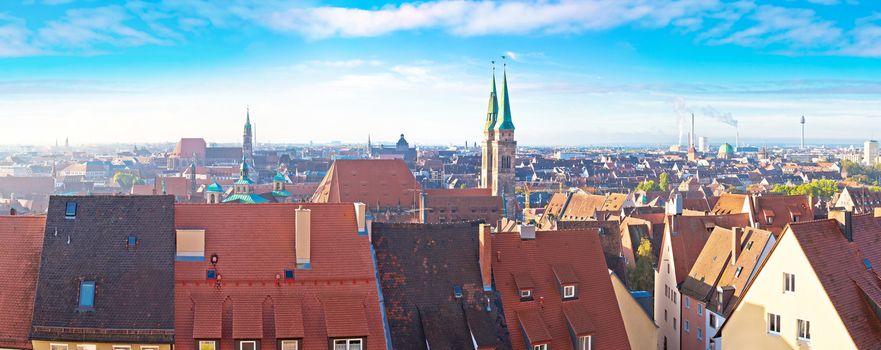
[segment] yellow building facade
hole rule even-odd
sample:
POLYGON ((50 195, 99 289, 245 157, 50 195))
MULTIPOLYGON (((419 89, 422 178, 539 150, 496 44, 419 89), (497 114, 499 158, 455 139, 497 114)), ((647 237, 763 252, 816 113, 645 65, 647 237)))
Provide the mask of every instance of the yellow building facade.
POLYGON ((610 271, 610 276, 615 294, 624 323, 631 349, 636 350, 652 350, 657 349, 657 327, 649 316, 632 296, 627 288, 617 276, 610 271))
POLYGON ((716 349, 857 349, 839 315, 814 271, 794 234, 787 228, 762 268, 722 329, 721 345, 717 342, 716 349), (809 322, 808 332, 799 333, 799 323, 809 322))

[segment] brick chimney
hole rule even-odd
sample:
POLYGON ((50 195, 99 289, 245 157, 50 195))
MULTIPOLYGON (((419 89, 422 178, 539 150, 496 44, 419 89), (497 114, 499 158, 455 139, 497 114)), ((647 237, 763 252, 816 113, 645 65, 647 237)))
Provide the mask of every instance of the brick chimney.
POLYGON ((492 291, 492 264, 491 264, 493 256, 492 251, 492 226, 485 224, 480 224, 479 229, 479 261, 481 272, 482 282, 484 291, 492 291))
POLYGON ((852 217, 853 211, 838 209, 828 211, 828 218, 838 221, 840 229, 845 237, 849 242, 853 242, 853 221, 852 217))
POLYGON ((295 222, 296 230, 295 234, 296 254, 296 264, 297 268, 306 269, 311 269, 311 210, 300 207, 295 210, 295 222))
POLYGON ((732 265, 736 264, 737 260, 741 254, 742 247, 741 242, 743 234, 743 228, 739 227, 733 227, 732 229, 731 255, 731 263, 732 265))

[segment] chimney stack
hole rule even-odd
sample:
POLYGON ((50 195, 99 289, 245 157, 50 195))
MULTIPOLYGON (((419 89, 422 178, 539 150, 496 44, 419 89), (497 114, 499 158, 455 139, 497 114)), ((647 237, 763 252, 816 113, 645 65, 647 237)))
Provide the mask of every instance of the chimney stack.
POLYGON ((355 214, 357 226, 358 234, 361 235, 367 235, 366 214, 366 204, 357 201, 354 205, 355 214))
POLYGON ((481 272, 482 282, 484 291, 492 291, 492 226, 485 224, 480 224, 479 229, 479 261, 481 272))
POLYGON ((311 210, 300 207, 295 210, 295 222, 296 230, 295 234, 296 254, 296 264, 297 268, 306 269, 311 269, 311 210))
POLYGON ((741 254, 742 247, 741 242, 743 234, 743 228, 739 227, 734 227, 731 229, 732 233, 731 238, 732 236, 731 255, 732 255, 731 260, 732 265, 736 264, 737 260, 741 254))
POLYGON ((828 214, 828 219, 834 219, 838 222, 841 229, 845 237, 849 242, 853 242, 853 221, 852 216, 854 212, 847 210, 836 209, 838 210, 830 210, 828 214))
POLYGON ((522 241, 523 240, 534 240, 536 237, 536 229, 535 225, 530 225, 520 224, 522 225, 518 225, 518 230, 522 241))

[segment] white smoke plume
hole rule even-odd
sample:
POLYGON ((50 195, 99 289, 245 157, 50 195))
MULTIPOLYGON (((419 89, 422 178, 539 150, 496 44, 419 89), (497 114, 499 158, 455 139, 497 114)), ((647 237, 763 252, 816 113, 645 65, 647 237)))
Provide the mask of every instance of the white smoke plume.
POLYGON ((687 105, 685 98, 681 96, 677 96, 673 101, 677 120, 678 132, 679 140, 678 140, 680 147, 683 143, 683 138, 689 133, 689 116, 693 113, 705 116, 736 128, 738 127, 738 121, 734 118, 732 113, 728 112, 722 112, 709 105, 697 108, 687 105))

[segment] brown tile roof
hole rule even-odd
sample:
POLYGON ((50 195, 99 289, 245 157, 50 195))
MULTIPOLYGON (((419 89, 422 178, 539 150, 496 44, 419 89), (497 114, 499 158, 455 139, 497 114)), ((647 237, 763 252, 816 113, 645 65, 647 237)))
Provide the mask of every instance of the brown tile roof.
POLYGON ((510 349, 511 346, 498 292, 484 292, 479 261, 479 224, 475 222, 450 224, 398 224, 374 223, 372 233, 388 322, 394 348, 399 349, 451 348, 468 349, 473 346, 472 337, 478 346, 491 346, 496 349, 510 349), (456 297, 455 290, 458 286, 461 296, 456 297), (486 311, 487 299, 490 303, 490 310, 486 311))
POLYGON ((718 215, 725 214, 734 214, 745 213, 744 209, 748 199, 748 195, 739 194, 723 193, 718 199, 712 209, 711 212, 718 215))
POLYGON ((572 347, 569 322, 564 313, 563 304, 580 303, 583 307, 586 315, 593 323, 596 331, 593 339, 595 348, 618 349, 630 349, 623 322, 603 259, 601 247, 595 230, 569 230, 565 231, 538 231, 534 240, 521 240, 517 233, 498 233, 494 235, 492 246, 497 258, 492 262, 496 289, 501 293, 512 345, 519 347, 524 343, 523 327, 532 340, 550 338, 550 349, 564 349, 572 347), (564 301, 556 282, 553 265, 570 264, 578 281, 576 299, 564 301), (528 274, 535 283, 532 301, 520 301, 520 295, 514 278, 515 274, 528 274))
POLYGON ((874 270, 867 270, 861 259, 860 246, 849 242, 844 238, 837 221, 829 219, 790 224, 790 230, 786 230, 782 235, 793 234, 804 252, 808 261, 811 265, 854 342, 858 348, 876 348, 881 341, 881 323, 866 300, 866 296, 875 303, 881 303, 881 284, 874 270))
POLYGON ((175 251, 174 228, 174 198, 170 196, 51 196, 47 216, 30 339, 122 342, 139 343, 170 343, 174 341, 174 267, 175 251), (95 281, 94 307, 87 311, 78 310, 78 296, 82 279, 95 281), (66 204, 76 202, 76 218, 66 217, 66 204), (137 238, 136 246, 130 249, 125 243, 131 234, 137 238))
POLYGON ((559 218, 562 220, 586 220, 594 218, 596 211, 603 210, 603 208, 606 203, 606 196, 580 193, 573 193, 564 211, 559 218))
MULTIPOLYGON (((219 261, 214 267, 207 258, 203 262, 175 261, 175 294, 176 348, 180 350, 195 350, 195 342, 186 340, 199 339, 201 330, 233 327, 235 305, 242 295, 261 296, 263 320, 276 320, 275 330, 263 327, 263 342, 273 342, 281 335, 302 336, 303 348, 326 348, 330 334, 367 337, 366 347, 372 350, 385 349, 386 345, 371 251, 367 236, 358 235, 352 203, 324 204, 273 203, 269 204, 231 204, 219 205, 197 204, 179 204, 175 206, 175 228, 206 229, 205 255, 218 254, 219 261), (296 255, 296 241, 295 208, 311 209, 311 269, 295 269, 296 255), (196 322, 205 319, 199 307, 194 308, 194 301, 206 293, 213 297, 207 320, 196 322), (206 279, 206 270, 213 267, 222 278, 221 288, 217 289, 215 281, 206 279), (283 279, 285 270, 294 270, 295 279, 283 279), (359 315, 354 321, 341 316, 346 308, 350 316, 359 315), (217 317, 216 310, 221 310, 221 317, 217 317)), ((222 347, 234 347, 232 334, 220 337, 222 347)), ((252 317, 238 321, 241 326, 247 320, 255 327, 260 321, 252 317)))
POLYGON ((373 159, 369 160, 338 160, 334 161, 312 198, 312 202, 321 203, 364 202, 368 208, 390 208, 400 206, 404 208, 414 208, 418 206, 420 186, 404 161, 400 159, 373 159))
POLYGON ((714 289, 709 298, 708 308, 715 309, 717 313, 721 313, 726 318, 730 315, 736 303, 754 277, 753 273, 762 262, 759 260, 763 251, 769 240, 775 239, 775 235, 769 231, 752 228, 745 228, 743 234, 741 254, 736 260, 735 264, 727 264, 718 282, 717 286, 729 286, 735 288, 729 300, 724 301, 725 305, 718 305, 718 290, 714 289), (741 269, 740 275, 737 277, 737 268, 741 269))
POLYGON ((810 202, 810 197, 805 195, 768 195, 754 197, 754 202, 756 217, 756 223, 760 228, 771 231, 776 235, 779 235, 787 224, 793 221, 796 215, 800 221, 812 221, 814 215, 812 206, 810 202), (767 216, 773 216, 772 224, 768 226, 767 221, 767 216))
POLYGON ((31 343, 28 338, 31 322, 36 285, 44 234, 45 217, 39 216, 0 216, 0 280, 4 284, 0 291, 0 348, 18 348, 31 349, 31 343))
POLYGON ((590 314, 583 304, 583 303, 576 301, 574 302, 562 303, 562 309, 566 319, 571 329, 576 336, 592 335, 597 330, 593 322, 588 315, 590 314))
MULTIPOLYGON (((668 216, 666 230, 670 231, 670 242, 662 241, 662 245, 671 244, 675 268, 675 273, 677 284, 683 283, 688 274, 704 247, 713 229, 717 226, 725 228, 749 226, 749 214, 733 214, 729 215, 687 216, 668 216)), ((666 239, 667 235, 662 238, 666 239)))

